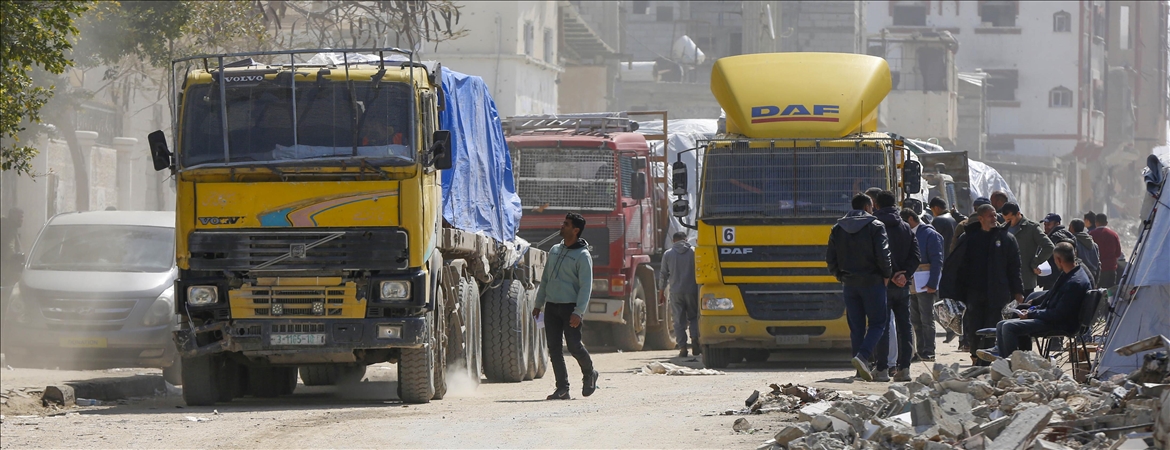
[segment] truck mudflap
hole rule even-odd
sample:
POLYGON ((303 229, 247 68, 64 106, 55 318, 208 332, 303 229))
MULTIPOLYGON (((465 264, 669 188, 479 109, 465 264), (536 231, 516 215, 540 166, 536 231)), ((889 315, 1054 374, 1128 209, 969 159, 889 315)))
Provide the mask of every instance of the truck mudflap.
POLYGON ((357 319, 241 320, 216 322, 174 332, 174 339, 180 355, 187 358, 225 352, 242 352, 255 355, 301 352, 319 353, 348 352, 359 349, 417 348, 423 347, 427 332, 425 318, 421 317, 357 319))

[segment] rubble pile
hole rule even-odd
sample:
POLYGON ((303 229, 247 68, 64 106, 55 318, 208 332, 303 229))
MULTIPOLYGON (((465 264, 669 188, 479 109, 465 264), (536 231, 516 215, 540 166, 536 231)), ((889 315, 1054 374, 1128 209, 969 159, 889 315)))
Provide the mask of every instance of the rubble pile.
POLYGON ((912 382, 890 384, 885 395, 857 395, 848 391, 831 391, 791 385, 772 385, 772 392, 749 400, 748 409, 729 411, 725 414, 784 412, 796 414, 796 420, 777 424, 775 434, 760 449, 864 449, 911 448, 918 450, 959 448, 966 449, 1085 449, 1170 448, 1170 371, 1161 352, 1161 366, 1155 360, 1130 376, 1119 375, 1105 381, 1091 380, 1088 385, 1076 383, 1071 375, 1035 353, 1016 351, 1010 358, 997 360, 989 367, 973 367, 961 371, 958 365, 935 364, 931 373, 922 373, 912 382))

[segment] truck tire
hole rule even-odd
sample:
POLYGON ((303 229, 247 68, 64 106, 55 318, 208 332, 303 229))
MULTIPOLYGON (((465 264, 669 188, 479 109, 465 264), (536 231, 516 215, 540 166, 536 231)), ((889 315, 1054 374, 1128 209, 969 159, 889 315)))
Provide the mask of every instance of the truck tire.
POLYGON ((714 348, 704 345, 702 349, 701 361, 704 367, 710 369, 725 369, 730 363, 730 352, 728 349, 718 348, 714 348))
POLYGON ((281 395, 292 395, 295 391, 298 384, 298 367, 283 367, 277 369, 276 376, 277 383, 282 387, 281 395))
POLYGON ((639 351, 644 348, 646 340, 646 328, 647 318, 645 294, 641 281, 635 278, 635 286, 627 303, 623 313, 626 324, 615 324, 614 342, 621 351, 639 351))
POLYGON ((253 396, 260 398, 274 398, 283 395, 291 394, 294 387, 290 387, 289 383, 290 375, 295 378, 296 368, 275 367, 267 366, 251 366, 247 368, 248 380, 248 392, 253 396))
MULTIPOLYGON (((664 319, 657 324, 649 325, 646 340, 646 346, 654 350, 674 350, 677 346, 677 341, 675 335, 675 326, 672 308, 669 299, 663 308, 664 319)), ((655 297, 651 302, 658 302, 655 297)))
POLYGON ((302 366, 298 369, 301 381, 306 386, 328 386, 359 382, 364 377, 366 370, 366 366, 361 364, 332 364, 328 365, 318 365, 302 366))
POLYGON ((527 373, 528 363, 528 351, 525 336, 525 317, 530 315, 531 310, 526 301, 522 284, 515 279, 506 279, 498 286, 488 291, 482 302, 483 322, 483 344, 484 350, 483 369, 488 380, 492 382, 521 382, 527 373))
POLYGON ((402 349, 398 365, 398 390, 400 399, 405 403, 420 404, 429 402, 435 395, 434 367, 436 363, 434 345, 435 347, 433 314, 427 314, 426 319, 426 330, 427 336, 422 347, 402 349))
POLYGON ((244 396, 247 391, 248 381, 250 378, 247 368, 240 365, 234 360, 225 356, 214 357, 216 372, 215 376, 218 396, 217 401, 225 403, 244 396))
POLYGON ((767 361, 770 357, 771 352, 766 349, 748 349, 744 351, 744 357, 748 363, 762 363, 767 361))
POLYGON ((182 393, 184 401, 188 406, 210 406, 215 404, 218 398, 217 370, 215 357, 207 355, 190 358, 182 358, 181 369, 184 382, 182 393))
POLYGON ((461 276, 454 290, 458 302, 455 313, 449 314, 447 363, 450 370, 471 382, 473 387, 479 386, 482 369, 482 341, 479 292, 474 280, 467 276, 461 276))

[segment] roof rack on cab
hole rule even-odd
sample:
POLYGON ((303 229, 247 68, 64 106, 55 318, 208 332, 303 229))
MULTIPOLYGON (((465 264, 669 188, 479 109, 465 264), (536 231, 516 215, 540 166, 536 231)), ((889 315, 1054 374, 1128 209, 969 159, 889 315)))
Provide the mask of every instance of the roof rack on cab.
POLYGON ((510 136, 520 133, 541 134, 605 134, 621 132, 635 132, 638 128, 638 123, 630 119, 625 112, 607 112, 603 113, 592 113, 549 115, 527 115, 510 117, 502 120, 502 125, 510 136))

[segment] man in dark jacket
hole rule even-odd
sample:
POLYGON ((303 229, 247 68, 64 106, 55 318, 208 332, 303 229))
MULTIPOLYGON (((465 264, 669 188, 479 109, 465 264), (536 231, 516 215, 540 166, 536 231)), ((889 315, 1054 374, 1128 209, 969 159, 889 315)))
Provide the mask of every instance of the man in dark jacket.
MULTIPOLYGON (((887 303, 893 316, 896 330, 897 361, 894 374, 895 381, 910 381, 909 372, 910 363, 913 355, 914 338, 911 332, 910 309, 910 290, 912 278, 920 263, 920 256, 917 240, 909 225, 900 216, 900 211, 897 207, 895 194, 888 190, 882 190, 877 197, 877 204, 879 208, 873 215, 885 226, 890 248, 893 276, 887 286, 887 303)), ((889 333, 887 329, 877 347, 875 381, 889 381, 889 361, 890 351, 889 333)))
POLYGON ((885 226, 871 214, 873 201, 865 194, 857 194, 851 201, 852 211, 839 219, 832 229, 828 241, 826 259, 829 272, 843 284, 847 321, 850 328, 851 345, 853 357, 852 362, 861 377, 867 381, 874 380, 870 364, 875 348, 884 332, 889 319, 885 285, 893 275, 889 245, 885 226))
POLYGON ((562 349, 562 341, 567 341, 568 350, 578 363, 583 375, 582 395, 587 397, 595 392, 599 373, 595 370, 590 356, 582 343, 582 319, 590 298, 592 286, 592 262, 587 241, 580 237, 586 222, 582 215, 568 212, 561 226, 562 243, 553 246, 549 253, 535 301, 533 316, 539 318, 542 307, 545 311, 544 318, 546 337, 550 358, 555 373, 556 391, 547 397, 548 400, 570 400, 568 375, 562 349))
POLYGON ((1019 249, 1015 239, 1007 230, 996 225, 997 219, 994 207, 988 204, 980 206, 972 218, 976 219, 967 225, 965 233, 956 243, 956 248, 946 260, 940 288, 940 297, 951 298, 966 304, 963 321, 964 337, 974 363, 979 361, 974 351, 991 345, 982 345, 976 331, 983 328, 993 327, 1001 318, 1001 311, 1013 298, 1022 303, 1024 298, 1020 267, 1019 249))
POLYGON ((1037 277, 1041 272, 1039 266, 1052 255, 1053 244, 1041 229, 1039 224, 1024 217, 1018 204, 1010 202, 1003 205, 1000 211, 1006 221, 1007 229, 1015 238, 1019 247, 1019 255, 1021 262, 1021 271, 1024 293, 1029 293, 1035 290, 1037 283, 1037 277))
MULTIPOLYGON (((1045 233, 1054 246, 1062 242, 1075 243, 1075 237, 1061 223, 1062 219, 1060 215, 1055 213, 1049 213, 1042 222, 1045 233)), ((1050 256, 1048 260, 1052 273, 1046 276, 1038 276, 1038 285, 1044 290, 1050 290, 1062 273, 1054 261, 1055 256, 1050 256)))
POLYGON ((1070 243, 1061 243, 1054 249, 1055 259, 1063 272, 1052 289, 1046 292, 1038 304, 1020 312, 1020 318, 1000 321, 996 326, 996 347, 977 351, 978 356, 985 361, 993 361, 1004 355, 1009 355, 1019 348, 1020 338, 1046 332, 1057 331, 1068 333, 1074 333, 1079 325, 1079 315, 1081 304, 1091 287, 1091 283, 1084 268, 1076 263, 1075 251, 1070 243))
POLYGON ((935 197, 930 200, 928 206, 934 218, 929 224, 943 237, 944 243, 944 256, 949 255, 957 224, 957 222, 949 211, 946 201, 939 197, 935 197))
POLYGON ((1069 229, 1075 237, 1074 249, 1076 250, 1077 257, 1080 263, 1088 272, 1095 288, 1099 287, 1098 281, 1100 276, 1101 260, 1100 262, 1099 248, 1088 233, 1084 222, 1079 219, 1075 219, 1070 222, 1069 229))
POLYGON ((914 292, 911 296, 910 309, 910 316, 915 339, 916 356, 918 360, 935 361, 935 336, 934 303, 938 300, 937 291, 944 263, 944 237, 934 229, 932 225, 919 222, 912 211, 903 209, 901 216, 910 226, 915 235, 919 250, 921 262, 918 270, 919 276, 915 277, 914 292), (924 283, 918 282, 922 271, 930 273, 924 283))

